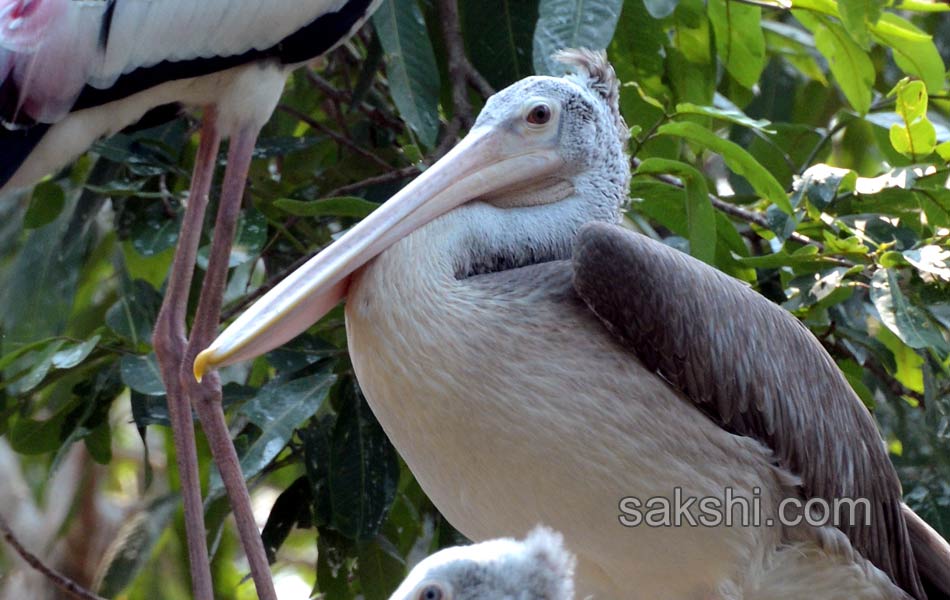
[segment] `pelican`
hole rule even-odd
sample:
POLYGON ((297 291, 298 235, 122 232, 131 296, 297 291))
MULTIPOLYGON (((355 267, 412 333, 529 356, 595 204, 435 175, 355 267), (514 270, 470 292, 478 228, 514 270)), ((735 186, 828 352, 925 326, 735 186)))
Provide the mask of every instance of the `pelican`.
POLYGON ((562 535, 543 527, 537 527, 522 540, 502 538, 471 545, 446 548, 426 558, 416 565, 389 600, 574 600, 573 570, 575 557, 564 547, 562 535))
POLYGON ((291 71, 345 41, 373 12, 382 0, 105 0, 94 2, 70 0, 0 0, 0 194, 29 185, 77 157, 95 141, 136 123, 169 120, 183 107, 203 107, 202 134, 178 246, 152 340, 167 395, 183 496, 194 597, 211 600, 212 591, 191 408, 193 402, 228 493, 258 593, 266 600, 277 600, 266 557, 222 410, 220 384, 215 377, 199 386, 190 375, 193 358, 215 335, 227 276, 229 256, 251 157, 260 130, 272 114, 291 71), (198 308, 190 336, 185 325, 188 297, 221 139, 231 138, 212 248, 198 308))
POLYGON ((473 541, 523 534, 539 522, 559 531, 577 558, 577 596, 604 599, 903 599, 946 598, 950 592, 950 546, 902 503, 900 484, 872 418, 821 345, 796 319, 741 283, 672 248, 618 226, 629 183, 628 132, 618 109, 619 84, 604 54, 576 49, 559 54, 576 72, 563 78, 529 77, 492 96, 464 141, 380 208, 252 306, 197 357, 194 374, 255 356, 295 336, 345 296, 347 336, 352 365, 374 413, 430 498, 449 521, 473 541), (650 523, 632 507, 694 499, 684 512, 695 517, 704 500, 731 496, 753 507, 759 522, 650 523), (832 523, 813 518, 814 501, 832 501, 864 498, 852 520, 832 523), (785 511, 788 499, 810 505, 806 511, 785 511))

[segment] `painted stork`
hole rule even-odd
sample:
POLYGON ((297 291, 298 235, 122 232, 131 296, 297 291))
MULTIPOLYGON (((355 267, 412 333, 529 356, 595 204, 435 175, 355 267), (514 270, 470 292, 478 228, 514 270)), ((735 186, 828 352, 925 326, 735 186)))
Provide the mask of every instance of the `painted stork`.
POLYGON ((94 141, 150 117, 167 118, 182 106, 203 107, 202 133, 181 234, 154 335, 154 344, 167 394, 183 490, 194 597, 209 600, 212 595, 190 405, 196 408, 230 497, 259 596, 269 600, 276 598, 264 551, 220 404, 220 384, 214 377, 201 386, 190 375, 194 355, 211 341, 217 330, 230 249, 251 156, 259 131, 274 110, 289 72, 334 47, 349 36, 368 18, 382 0, 160 0, 105 0, 91 3, 71 0, 0 0, 0 168, 0 194, 32 183, 78 156, 94 141), (192 331, 186 335, 185 312, 220 140, 231 138, 209 265, 192 331))
POLYGON ((251 307, 196 358, 196 374, 262 353, 303 330, 345 295, 348 342, 355 373, 378 419, 434 503, 455 527, 475 541, 524 533, 539 522, 559 530, 576 556, 578 597, 662 599, 847 599, 946 598, 950 592, 950 546, 902 503, 900 485, 872 418, 818 342, 794 317, 740 283, 672 248, 616 226, 630 179, 626 128, 618 109, 619 84, 603 53, 571 51, 560 54, 578 73, 563 78, 529 77, 491 97, 465 140, 385 204, 251 307), (761 522, 735 526, 623 527, 618 520, 621 499, 722 498, 728 493, 760 506, 761 522), (837 525, 780 522, 778 508, 782 499, 833 499, 866 498, 871 509, 837 525))
POLYGON ((508 538, 491 540, 472 545, 446 548, 426 558, 417 564, 389 600, 574 600, 574 556, 564 547, 562 535, 543 527, 536 527, 521 541, 508 538))

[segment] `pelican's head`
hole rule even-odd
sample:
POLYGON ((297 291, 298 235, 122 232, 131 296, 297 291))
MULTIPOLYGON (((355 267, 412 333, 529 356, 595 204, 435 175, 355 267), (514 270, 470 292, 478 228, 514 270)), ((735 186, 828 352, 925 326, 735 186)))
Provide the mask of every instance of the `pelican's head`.
POLYGON ((574 596, 573 572, 575 559, 563 546, 562 536, 544 528, 537 528, 523 541, 508 539, 492 540, 469 546, 462 546, 445 549, 423 560, 414 568, 389 600, 481 600, 524 599, 572 600, 574 596))
POLYGON ((576 229, 590 220, 617 221, 629 187, 630 171, 625 146, 629 134, 619 112, 619 83, 603 52, 567 50, 557 56, 575 71, 564 77, 528 77, 490 97, 469 134, 457 146, 350 231, 288 277, 245 312, 196 358, 195 373, 198 378, 208 369, 250 359, 280 345, 307 329, 345 296, 351 274, 400 239, 448 212, 461 208, 470 225, 472 250, 459 267, 462 275, 484 271, 483 264, 496 264, 500 254, 510 266, 568 257, 576 229))

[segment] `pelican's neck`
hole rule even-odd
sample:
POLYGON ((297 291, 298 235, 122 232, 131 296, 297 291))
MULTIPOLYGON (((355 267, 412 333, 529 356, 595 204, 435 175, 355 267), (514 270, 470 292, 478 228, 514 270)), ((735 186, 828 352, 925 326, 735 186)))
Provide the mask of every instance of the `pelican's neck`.
POLYGON ((435 220, 408 237, 424 239, 431 254, 445 257, 440 269, 450 271, 453 278, 462 279, 478 274, 502 271, 533 264, 570 258, 576 233, 581 226, 590 221, 618 222, 620 216, 619 209, 623 194, 618 187, 603 181, 577 177, 571 182, 572 192, 568 197, 555 202, 525 206, 505 207, 478 201, 469 203, 435 220))

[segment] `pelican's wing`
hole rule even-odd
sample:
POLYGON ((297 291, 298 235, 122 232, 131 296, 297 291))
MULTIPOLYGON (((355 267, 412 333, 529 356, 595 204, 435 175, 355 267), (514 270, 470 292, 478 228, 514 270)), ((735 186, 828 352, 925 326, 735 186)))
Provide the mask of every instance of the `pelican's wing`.
POLYGON ((902 509, 900 483, 871 416, 816 338, 795 318, 742 283, 689 256, 646 237, 609 224, 590 224, 580 230, 574 249, 575 288, 594 313, 648 368, 656 371, 720 426, 738 435, 752 437, 772 449, 778 464, 800 477, 805 498, 867 498, 872 506, 871 526, 845 524, 839 526, 857 550, 916 598, 924 598, 902 509))
POLYGON ((8 122, 55 122, 71 110, 102 105, 167 81, 204 75, 268 57, 286 64, 306 61, 325 52, 347 36, 369 15, 379 0, 85 0, 0 0, 0 118, 8 122))

